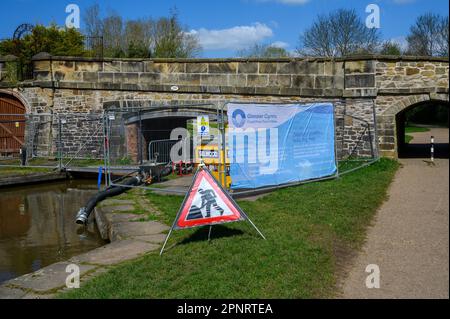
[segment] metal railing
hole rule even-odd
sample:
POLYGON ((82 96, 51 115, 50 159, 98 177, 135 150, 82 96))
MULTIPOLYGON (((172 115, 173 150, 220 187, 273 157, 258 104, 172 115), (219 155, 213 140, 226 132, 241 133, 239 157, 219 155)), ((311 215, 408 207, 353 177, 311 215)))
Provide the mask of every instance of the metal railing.
POLYGON ((170 153, 172 148, 175 144, 179 142, 179 140, 175 140, 165 139, 163 140, 155 140, 150 142, 148 150, 149 154, 149 160, 150 162, 159 163, 163 163, 165 164, 170 162, 171 161, 170 157, 170 153))

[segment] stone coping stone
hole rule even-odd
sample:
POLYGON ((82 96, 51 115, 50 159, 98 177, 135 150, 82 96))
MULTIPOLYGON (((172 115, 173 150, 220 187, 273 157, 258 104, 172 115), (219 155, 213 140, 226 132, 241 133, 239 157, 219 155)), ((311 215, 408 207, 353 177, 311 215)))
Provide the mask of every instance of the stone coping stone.
POLYGON ((27 292, 21 289, 13 288, 6 287, 4 283, 3 285, 0 286, 0 299, 19 299, 24 298, 27 293, 27 292))
POLYGON ((167 226, 158 222, 150 221, 146 222, 123 222, 115 223, 113 227, 116 238, 125 238, 138 236, 149 235, 154 235, 162 233, 170 229, 171 228, 167 226))
MULTIPOLYGON (((15 278, 3 283, 2 287, 18 288, 39 293, 51 292, 66 286, 66 277, 71 273, 66 272, 66 267, 74 262, 69 262, 60 262, 52 264, 32 273, 15 278)), ((77 264, 80 268, 80 277, 97 267, 91 265, 85 265, 77 264)), ((25 293, 24 295, 20 297, 25 297, 25 293)))
POLYGON ((143 235, 135 236, 134 239, 147 242, 154 243, 163 243, 167 235, 165 234, 154 234, 152 235, 143 235))
POLYGON ((211 63, 228 62, 278 62, 301 61, 347 61, 370 60, 410 61, 436 61, 449 62, 449 57, 412 56, 381 55, 377 54, 352 55, 343 57, 294 57, 272 58, 112 58, 63 56, 52 56, 47 54, 43 55, 38 54, 32 57, 32 61, 70 61, 93 62, 110 62, 114 61, 131 62, 145 61, 159 63, 183 62, 188 63, 211 62, 211 63))
POLYGON ((111 265, 137 258, 145 253, 158 249, 159 245, 131 239, 126 239, 124 240, 119 240, 93 250, 84 254, 72 258, 68 261, 78 264, 81 263, 99 265, 111 265))
POLYGON ((103 212, 108 214, 108 213, 127 212, 132 211, 135 209, 133 205, 118 205, 114 206, 102 206, 101 208, 103 212))
POLYGON ((62 180, 67 178, 66 174, 62 173, 55 173, 51 172, 47 173, 43 172, 44 173, 36 173, 26 174, 18 176, 3 176, 5 177, 0 176, 0 187, 8 186, 8 187, 16 185, 45 182, 58 180, 62 180))
POLYGON ((106 199, 98 204, 97 206, 100 207, 108 206, 125 205, 133 205, 135 201, 131 200, 120 199, 108 198, 110 199, 106 199))

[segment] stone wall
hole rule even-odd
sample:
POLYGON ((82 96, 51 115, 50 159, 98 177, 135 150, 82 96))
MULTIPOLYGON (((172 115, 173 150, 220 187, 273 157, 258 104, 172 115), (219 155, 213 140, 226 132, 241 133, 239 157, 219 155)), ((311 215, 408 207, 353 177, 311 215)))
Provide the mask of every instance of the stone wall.
MULTIPOLYGON (((51 57, 45 54, 40 54, 34 58, 34 79, 20 84, 20 94, 26 102, 27 112, 76 114, 85 113, 99 114, 105 110, 112 108, 131 109, 139 107, 149 107, 198 103, 210 103, 213 110, 226 102, 234 101, 245 102, 332 102, 336 105, 335 114, 337 130, 336 139, 340 156, 352 154, 362 156, 369 154, 372 148, 380 149, 382 155, 396 156, 396 136, 395 117, 397 113, 420 101, 437 100, 448 101, 448 78, 449 66, 448 59, 437 58, 369 56, 340 59, 313 58, 309 59, 112 59, 97 60, 89 58, 51 57), (367 132, 367 123, 373 128, 377 125, 378 137, 375 141, 375 131, 367 132), (370 145, 371 138, 375 145, 370 145)), ((96 128, 90 121, 86 129, 76 125, 66 126, 71 142, 64 148, 72 152, 96 128)), ((117 127, 114 133, 117 141, 127 145, 133 145, 126 141, 126 130, 117 127)), ((90 156, 101 151, 99 143, 93 143, 87 151, 90 156)), ((0 80, 0 86, 7 87, 7 83, 0 80)), ((4 68, 0 58, 0 75, 4 68)), ((48 144, 49 150, 55 150, 55 146, 48 144)), ((124 152, 118 149, 117 157, 124 152)))

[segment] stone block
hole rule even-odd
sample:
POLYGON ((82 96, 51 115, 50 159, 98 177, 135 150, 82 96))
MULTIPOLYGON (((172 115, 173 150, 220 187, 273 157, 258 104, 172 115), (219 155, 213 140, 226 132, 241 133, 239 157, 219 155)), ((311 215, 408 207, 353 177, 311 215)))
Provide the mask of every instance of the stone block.
POLYGON ((240 86, 246 86, 247 84, 247 77, 245 74, 241 74, 235 75, 236 74, 231 74, 229 75, 228 76, 228 85, 231 86, 237 87, 240 86))
POLYGON ((291 87, 291 75, 278 75, 270 74, 269 77, 268 82, 268 86, 291 87))
POLYGON ((48 71, 37 71, 39 72, 34 72, 34 76, 36 81, 39 81, 50 80, 50 72, 48 71))
POLYGON ((314 88, 314 76, 310 75, 293 75, 292 78, 292 87, 299 88, 314 88))
POLYGON ((98 77, 99 77, 98 81, 104 83, 104 82, 109 83, 113 83, 114 81, 114 73, 112 72, 99 72, 98 77))
POLYGON ((246 74, 257 73, 258 73, 258 62, 241 62, 239 63, 238 64, 238 73, 246 74))
POLYGON ((431 77, 435 76, 435 72, 430 70, 425 70, 427 71, 421 71, 420 75, 421 74, 423 76, 427 77, 431 77))
POLYGON ((345 78, 345 84, 346 88, 356 88, 371 87, 375 87, 375 78, 374 74, 363 74, 359 75, 346 75, 345 78))
POLYGON ((208 71, 209 73, 213 73, 230 74, 237 73, 238 63, 236 62, 219 62, 217 63, 208 63, 208 71))
POLYGON ((75 61, 75 71, 92 72, 98 72, 103 70, 103 63, 101 62, 89 62, 79 61, 75 61))
POLYGON ((175 62, 171 63, 162 62, 162 63, 150 61, 146 61, 145 63, 144 61, 144 70, 145 72, 154 73, 184 73, 185 71, 185 67, 186 67, 185 63, 179 63, 175 62))
POLYGON ((178 77, 178 83, 182 85, 200 85, 200 81, 201 77, 200 74, 179 74, 178 77))
POLYGON ((50 69, 50 62, 48 61, 33 61, 33 68, 35 72, 45 71, 49 71, 50 69))
POLYGON ((121 72, 144 72, 144 67, 143 62, 137 61, 123 61, 121 64, 121 72))
MULTIPOLYGON (((66 270, 67 266, 73 262, 59 262, 43 268, 33 273, 27 274, 17 278, 7 281, 4 285, 12 285, 16 287, 20 287, 23 289, 27 289, 42 293, 54 290, 65 287, 66 283, 66 279, 69 274, 66 270)), ((96 267, 89 265, 83 265, 77 264, 80 268, 80 276, 84 275, 85 273, 94 269, 96 267)))
POLYGON ((214 85, 226 85, 228 80, 227 75, 223 74, 202 74, 201 77, 201 85, 211 86, 214 85))
POLYGON ((343 89, 344 85, 343 77, 333 76, 316 76, 315 79, 315 88, 325 89, 328 88, 338 88, 343 89))
POLYGON ((260 62, 259 65, 259 73, 262 74, 275 74, 277 71, 277 63, 273 62, 260 62))
POLYGON ((364 61, 346 61, 345 64, 345 72, 346 74, 353 73, 374 73, 375 71, 375 61, 371 60, 365 60, 367 61, 362 60, 364 61))
POLYGON ((144 83, 159 84, 161 80, 161 74, 159 73, 140 73, 139 76, 139 81, 140 83, 144 83))
POLYGON ((90 82, 98 82, 99 78, 99 73, 97 72, 83 72, 83 81, 90 82))
POLYGON ((278 87, 255 87, 255 94, 266 95, 278 95, 280 91, 280 88, 278 87))
POLYGON ((257 86, 259 87, 268 85, 268 75, 258 75, 251 74, 247 75, 247 86, 257 86))
POLYGON ((113 242, 109 244, 93 250, 89 252, 72 258, 70 261, 76 263, 84 263, 100 265, 110 265, 115 264, 139 257, 141 255, 150 251, 156 250, 160 247, 158 245, 137 240, 128 239, 126 240, 121 240, 113 242))
POLYGON ((112 61, 110 62, 103 62, 103 71, 108 72, 120 72, 121 70, 121 61, 112 61))
POLYGON ((418 74, 420 73, 420 69, 418 68, 411 67, 407 67, 406 70, 406 75, 408 76, 418 74))
POLYGON ((53 71, 58 71, 64 73, 72 72, 75 71, 75 63, 72 61, 55 61, 52 63, 52 67, 53 71))
POLYGON ((290 61, 292 62, 282 63, 278 63, 278 68, 277 73, 280 74, 316 74, 318 73, 318 69, 317 62, 305 61, 290 61))
POLYGON ((208 69, 208 64, 206 63, 186 63, 186 73, 207 73, 208 69))
POLYGON ((114 82, 117 83, 138 83, 139 78, 139 74, 137 73, 115 73, 114 76, 114 82))
POLYGON ((344 75, 344 64, 343 62, 325 61, 323 64, 324 71, 323 74, 331 76, 332 75, 344 75))

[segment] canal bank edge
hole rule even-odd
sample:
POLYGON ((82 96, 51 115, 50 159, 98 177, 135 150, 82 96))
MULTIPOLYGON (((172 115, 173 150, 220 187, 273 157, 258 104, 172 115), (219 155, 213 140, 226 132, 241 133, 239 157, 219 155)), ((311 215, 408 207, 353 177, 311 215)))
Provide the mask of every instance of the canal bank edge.
POLYGON ((56 293, 70 289, 66 287, 66 277, 71 274, 66 271, 66 267, 71 264, 79 265, 80 272, 80 284, 107 270, 110 266, 139 257, 144 254, 158 249, 163 241, 168 230, 168 226, 155 221, 137 221, 142 216, 132 213, 134 201, 127 200, 109 199, 102 202, 100 207, 96 207, 93 217, 102 238, 110 241, 110 243, 85 253, 73 257, 66 261, 54 263, 39 270, 7 281, 0 285, 0 299, 46 299, 53 298, 56 293))

